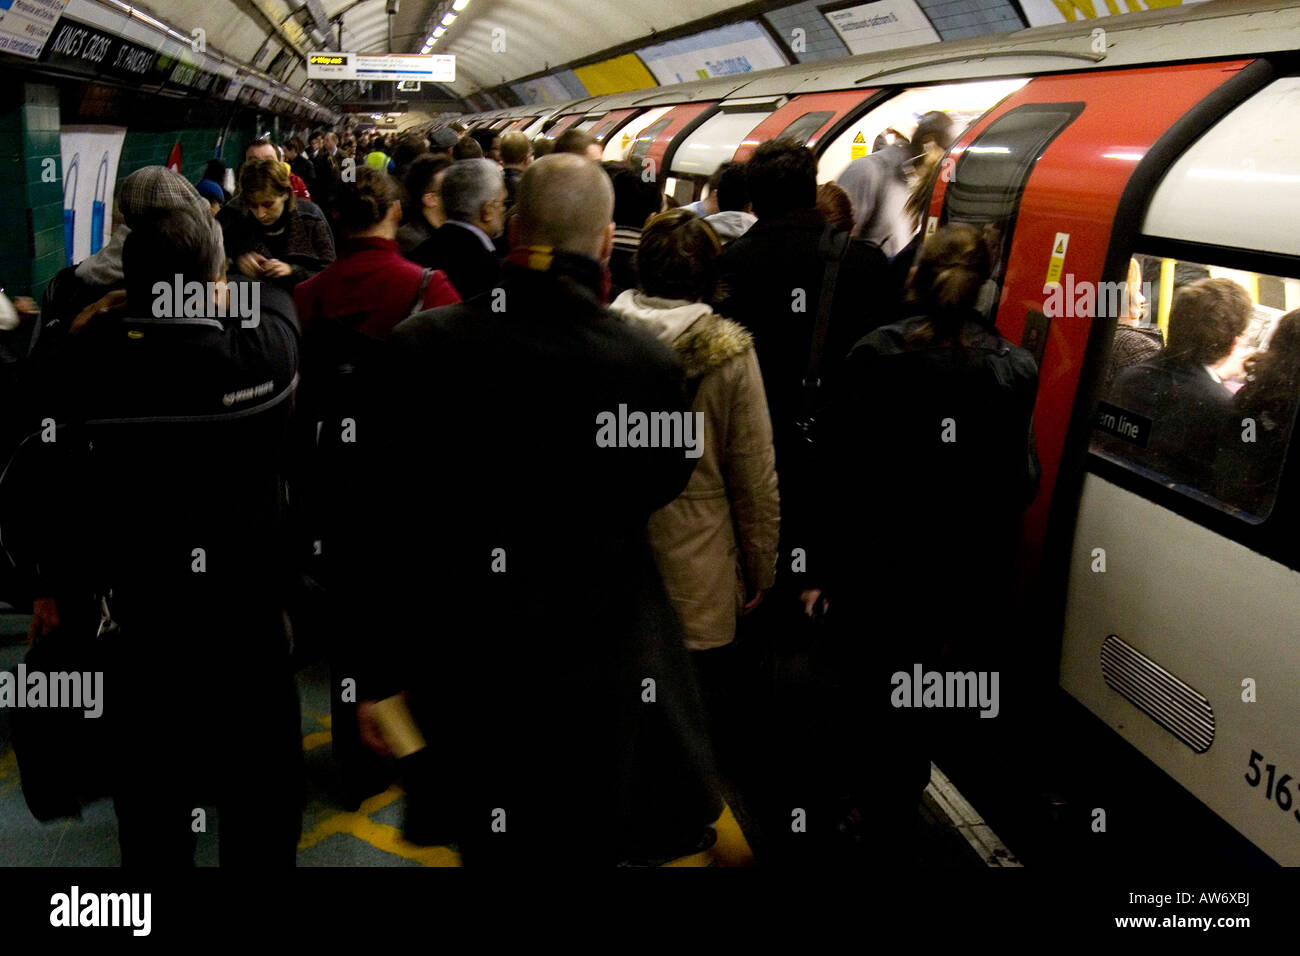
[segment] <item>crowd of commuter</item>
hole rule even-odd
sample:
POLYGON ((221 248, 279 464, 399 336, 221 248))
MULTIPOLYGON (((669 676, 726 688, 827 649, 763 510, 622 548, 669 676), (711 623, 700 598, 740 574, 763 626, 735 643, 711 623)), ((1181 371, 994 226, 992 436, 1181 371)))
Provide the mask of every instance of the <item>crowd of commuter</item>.
MULTIPOLYGON (((994 611, 1038 477, 1032 425, 1038 371, 1032 355, 1002 338, 978 307, 996 267, 986 234, 957 224, 924 238, 920 211, 954 132, 945 114, 926 114, 911 141, 896 134, 820 189, 813 152, 788 139, 762 143, 745 163, 723 163, 700 201, 680 209, 637 165, 603 162, 600 143, 576 128, 542 144, 515 132, 321 133, 251 143, 237 172, 210 163, 196 186, 159 166, 136 171, 120 185, 112 242, 50 283, 34 326, 23 433, 57 422, 57 441, 26 441, 15 459, 24 515, 0 514, 21 574, 10 591, 33 604, 32 638, 108 632, 109 718, 133 752, 112 781, 124 863, 186 864, 195 846, 188 815, 200 792, 219 795, 222 862, 291 865, 300 830, 302 760, 290 654, 315 637, 330 665, 334 750, 349 808, 403 776, 409 840, 458 844, 468 864, 528 865, 547 855, 596 864, 661 862, 709 846, 725 787, 778 779, 780 768, 752 772, 756 671, 743 649, 815 619, 832 630, 837 673, 825 690, 840 733, 815 784, 785 780, 751 808, 769 834, 772 859, 805 858, 790 812, 804 807, 818 854, 869 817, 901 851, 929 772, 933 725, 889 705, 889 673, 962 659, 957 638, 994 611), (181 739, 179 714, 216 713, 208 754, 181 739), (160 315, 155 285, 197 282, 194 305, 160 315)), ((1254 410, 1281 455, 1300 366, 1300 320, 1289 314, 1234 401, 1214 372, 1244 328, 1251 303, 1236 285, 1207 278, 1178 292, 1165 345, 1146 331, 1117 337, 1116 402, 1152 417, 1159 402, 1223 418, 1235 403, 1254 410)), ((1149 450, 1171 474, 1214 466, 1209 423, 1188 419, 1187 432, 1149 450)))

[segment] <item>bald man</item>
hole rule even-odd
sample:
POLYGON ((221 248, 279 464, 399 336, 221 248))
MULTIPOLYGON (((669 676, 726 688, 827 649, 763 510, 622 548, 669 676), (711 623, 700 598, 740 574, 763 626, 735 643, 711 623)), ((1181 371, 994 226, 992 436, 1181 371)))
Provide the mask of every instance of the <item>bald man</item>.
POLYGON ((369 645, 370 665, 362 674, 362 736, 380 752, 390 750, 408 766, 407 838, 422 843, 458 842, 467 866, 533 864, 558 855, 571 866, 662 862, 709 846, 721 805, 713 785, 706 728, 677 623, 644 540, 647 518, 681 492, 694 464, 686 439, 654 443, 607 425, 621 413, 686 413, 682 371, 671 350, 611 316, 602 304, 614 228, 612 187, 602 168, 577 155, 555 155, 534 162, 521 178, 508 255, 499 285, 471 301, 418 314, 399 325, 388 342, 390 366, 370 448, 384 450, 373 472, 383 482, 363 495, 374 504, 366 606, 383 617, 364 630, 391 640, 369 645), (392 696, 404 691, 420 733, 395 732, 389 718, 392 696))

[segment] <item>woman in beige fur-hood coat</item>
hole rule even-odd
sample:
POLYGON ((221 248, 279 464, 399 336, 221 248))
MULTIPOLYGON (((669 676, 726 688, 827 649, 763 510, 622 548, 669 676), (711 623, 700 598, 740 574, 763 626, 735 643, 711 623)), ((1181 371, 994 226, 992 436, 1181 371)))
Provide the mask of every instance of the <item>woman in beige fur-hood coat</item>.
POLYGON ((666 588, 685 630, 687 647, 695 652, 725 646, 735 638, 737 617, 774 583, 779 527, 779 498, 769 411, 751 335, 740 325, 715 314, 702 299, 711 292, 717 252, 716 239, 706 224, 677 209, 653 218, 643 234, 637 261, 639 289, 626 291, 609 306, 616 315, 647 330, 676 351, 685 368, 688 388, 694 392, 692 411, 704 414, 701 453, 689 482, 678 498, 652 515, 648 534, 666 588))

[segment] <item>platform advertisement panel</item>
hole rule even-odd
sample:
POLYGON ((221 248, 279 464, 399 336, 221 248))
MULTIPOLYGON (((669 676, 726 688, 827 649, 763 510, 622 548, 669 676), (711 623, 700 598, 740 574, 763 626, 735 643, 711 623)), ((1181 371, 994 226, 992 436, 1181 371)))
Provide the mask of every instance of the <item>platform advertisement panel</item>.
POLYGON ((73 265, 96 253, 109 242, 112 231, 112 213, 118 165, 126 132, 126 128, 100 125, 63 126, 60 131, 60 148, 62 161, 64 236, 67 265, 73 265))
POLYGON ((661 85, 666 85, 786 66, 787 60, 763 28, 753 22, 742 22, 688 37, 640 49, 635 51, 661 85))
POLYGON ((1021 0, 1021 6, 1030 26, 1042 26, 1093 19, 1126 13, 1202 2, 1206 0, 1021 0))
POLYGON ((877 2, 826 5, 819 8, 853 55, 937 42, 941 39, 925 14, 914 0, 877 0, 877 2))

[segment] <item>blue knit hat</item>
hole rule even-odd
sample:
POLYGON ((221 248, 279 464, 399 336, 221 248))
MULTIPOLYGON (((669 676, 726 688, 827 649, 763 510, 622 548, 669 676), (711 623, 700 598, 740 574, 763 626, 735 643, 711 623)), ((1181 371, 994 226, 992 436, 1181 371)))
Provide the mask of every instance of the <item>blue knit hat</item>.
POLYGON ((221 185, 210 179, 203 179, 197 183, 197 190, 204 198, 218 203, 224 205, 226 198, 224 191, 221 185))

